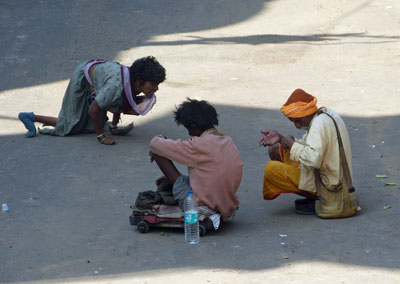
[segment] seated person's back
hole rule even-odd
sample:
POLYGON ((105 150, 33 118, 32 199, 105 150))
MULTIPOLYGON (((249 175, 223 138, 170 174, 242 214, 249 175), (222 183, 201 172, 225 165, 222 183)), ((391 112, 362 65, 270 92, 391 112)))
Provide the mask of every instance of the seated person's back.
MULTIPOLYGON (((181 105, 177 110, 175 119, 178 124, 183 124, 188 130, 192 138, 185 141, 168 139, 158 136, 154 137, 151 143, 150 148, 153 156, 168 180, 174 185, 174 196, 181 204, 187 192, 191 187, 200 206, 204 205, 211 209, 220 213, 225 221, 238 208, 239 200, 236 194, 242 178, 242 162, 238 150, 231 138, 220 133, 213 127, 218 124, 216 110, 210 105, 204 101, 189 100, 181 105), (208 107, 212 108, 215 117, 203 125, 192 118, 187 126, 186 115, 186 111, 189 103, 194 106, 199 106, 199 112, 208 107), (189 177, 180 174, 173 165, 172 161, 188 166, 189 170, 189 177), (160 163, 157 159, 162 158, 169 160, 167 168, 163 168, 165 163, 160 163), (177 191, 184 191, 183 196, 177 191), (188 188, 181 189, 183 186, 188 188)), ((204 122, 204 116, 200 119, 204 122)), ((191 109, 191 113, 196 110, 191 109)), ((192 117, 197 117, 194 113, 192 117)))

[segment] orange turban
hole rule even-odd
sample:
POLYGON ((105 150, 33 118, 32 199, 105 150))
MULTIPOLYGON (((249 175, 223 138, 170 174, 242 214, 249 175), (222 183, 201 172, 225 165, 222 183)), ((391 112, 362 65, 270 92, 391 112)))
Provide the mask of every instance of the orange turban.
POLYGON ((284 115, 289 118, 298 118, 307 116, 312 114, 317 111, 317 98, 307 93, 301 89, 296 89, 291 95, 288 99, 286 103, 281 107, 281 110, 284 115))

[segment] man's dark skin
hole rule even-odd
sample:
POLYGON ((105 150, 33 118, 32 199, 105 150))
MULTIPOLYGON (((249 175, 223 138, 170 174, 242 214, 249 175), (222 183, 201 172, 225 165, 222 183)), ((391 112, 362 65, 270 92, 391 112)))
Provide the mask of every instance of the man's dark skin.
MULTIPOLYGON (((259 142, 259 145, 264 146, 269 146, 269 155, 272 160, 281 161, 279 150, 279 145, 280 143, 285 150, 290 151, 293 144, 295 142, 294 137, 290 136, 284 136, 275 130, 260 130, 263 136, 259 142)), ((296 118, 289 118, 290 121, 292 121, 297 129, 301 129, 305 127, 308 128, 315 114, 315 113, 304 117, 296 118)), ((296 194, 314 200, 317 198, 312 194, 306 191, 302 191, 296 194)))

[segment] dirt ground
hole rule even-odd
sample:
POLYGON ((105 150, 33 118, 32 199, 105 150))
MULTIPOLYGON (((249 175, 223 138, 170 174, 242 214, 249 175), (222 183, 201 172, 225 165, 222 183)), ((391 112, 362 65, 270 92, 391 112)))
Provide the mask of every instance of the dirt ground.
POLYGON ((253 283, 400 283, 400 162, 399 126, 400 122, 400 3, 393 0, 317 0, 311 1, 289 0, 154 1, 146 0, 83 0, 30 0, 10 1, 0 0, 0 202, 9 204, 10 212, 0 215, 0 283, 11 283, 253 283), (202 238, 198 246, 185 245, 182 230, 152 229, 148 234, 140 234, 129 222, 130 209, 139 191, 154 189, 154 179, 161 175, 156 166, 148 161, 148 143, 154 135, 163 134, 171 138, 188 138, 186 131, 173 123, 172 110, 187 97, 207 100, 216 107, 220 117, 220 131, 232 137, 239 148, 244 165, 244 176, 238 193, 241 203, 235 220, 222 225, 220 229, 202 238), (318 97, 319 106, 329 106, 341 114, 347 124, 352 143, 354 180, 363 210, 353 219, 323 220, 313 216, 295 215, 294 208, 295 196, 285 195, 273 201, 263 201, 261 193, 264 165, 268 160, 265 149, 256 148, 261 129, 275 128, 286 134, 301 135, 278 109, 295 88, 301 88, 318 97), (93 133, 62 138, 41 135, 31 139, 24 138, 25 129, 16 117, 21 110, 57 116, 69 77, 78 63, 87 59, 100 58, 131 64, 133 60, 146 55, 155 55, 167 70, 167 81, 160 86, 157 104, 150 114, 142 118, 122 116, 122 124, 135 123, 135 130, 127 137, 118 137, 116 146, 99 145, 93 133), (375 178, 379 174, 387 175, 386 179, 375 178), (385 186, 388 181, 397 186, 385 186))

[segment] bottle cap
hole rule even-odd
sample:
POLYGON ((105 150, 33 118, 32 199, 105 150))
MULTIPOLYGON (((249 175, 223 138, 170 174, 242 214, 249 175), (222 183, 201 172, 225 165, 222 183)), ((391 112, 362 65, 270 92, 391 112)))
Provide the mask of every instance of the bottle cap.
POLYGON ((190 189, 188 192, 188 195, 192 195, 193 193, 192 189, 191 191, 190 189))
POLYGON ((4 203, 3 205, 2 203, 2 212, 8 212, 9 210, 8 205, 4 203))

